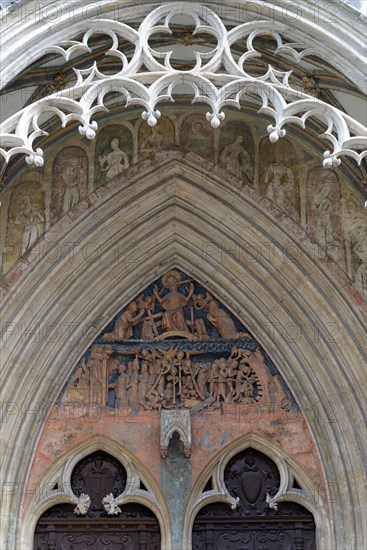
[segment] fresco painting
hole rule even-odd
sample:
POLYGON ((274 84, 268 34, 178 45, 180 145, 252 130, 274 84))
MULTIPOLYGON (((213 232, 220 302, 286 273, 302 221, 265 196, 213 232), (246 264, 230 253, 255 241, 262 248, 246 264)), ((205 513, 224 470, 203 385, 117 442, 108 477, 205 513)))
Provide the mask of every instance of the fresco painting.
POLYGON ((310 233, 330 257, 345 266, 345 257, 344 242, 342 230, 341 193, 339 179, 336 173, 331 170, 326 170, 320 166, 311 170, 308 174, 307 181, 306 199, 307 228, 310 233))
POLYGON ((213 144, 214 142, 213 129, 210 124, 206 119, 204 115, 198 114, 193 114, 184 119, 181 130, 181 144, 197 154, 206 158, 213 158, 213 144))
POLYGON ((133 151, 133 139, 130 131, 125 125, 113 125, 102 128, 98 135, 95 153, 95 183, 97 188, 113 178, 124 172, 132 163, 133 151))
POLYGON ((65 215, 81 201, 85 199, 87 195, 88 179, 88 172, 89 166, 87 154, 81 148, 74 146, 63 148, 57 155, 53 166, 52 189, 51 223, 54 223, 65 215))
POLYGON ((219 162, 226 170, 238 178, 242 180, 244 185, 248 184, 253 185, 254 171, 255 146, 250 128, 244 123, 237 121, 232 121, 225 124, 221 130, 219 152, 219 162))
POLYGON ((285 138, 276 143, 271 143, 268 138, 264 138, 260 145, 260 188, 262 193, 268 198, 274 202, 288 215, 294 220, 299 221, 300 217, 299 171, 298 168, 298 158, 295 149, 290 141, 285 138))

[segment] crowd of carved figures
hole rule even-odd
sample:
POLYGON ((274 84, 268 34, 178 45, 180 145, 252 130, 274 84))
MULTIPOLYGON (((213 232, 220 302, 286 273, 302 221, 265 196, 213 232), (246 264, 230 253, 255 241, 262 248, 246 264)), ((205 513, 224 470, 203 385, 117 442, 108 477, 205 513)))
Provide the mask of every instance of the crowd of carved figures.
POLYGON ((152 158, 156 152, 179 145, 215 162, 244 185, 251 185, 282 209, 290 217, 309 231, 311 237, 320 245, 322 249, 343 267, 361 290, 366 293, 366 275, 367 255, 364 235, 360 228, 365 222, 363 202, 335 172, 321 168, 317 157, 302 150, 299 145, 285 138, 272 145, 266 137, 258 136, 244 120, 229 120, 216 133, 201 113, 179 116, 168 113, 160 119, 159 124, 152 129, 138 119, 121 118, 121 123, 101 127, 94 145, 87 149, 78 144, 75 137, 70 139, 70 145, 60 148, 53 162, 46 160, 45 173, 37 173, 28 178, 25 171, 18 184, 3 203, 8 206, 2 211, 2 229, 6 235, 2 253, 2 273, 5 274, 18 258, 27 254, 40 236, 81 201, 91 192, 113 178, 121 176, 132 166, 146 159, 152 158))
POLYGON ((245 328, 202 286, 178 270, 171 270, 150 286, 126 307, 107 327, 83 358, 69 385, 63 400, 123 408, 130 408, 155 411, 185 407, 191 408, 201 404, 215 408, 222 403, 248 405, 261 401, 265 393, 270 402, 276 391, 283 396, 282 406, 286 407, 289 401, 277 386, 266 365, 264 355, 245 328))
POLYGON ((185 407, 193 407, 201 402, 215 405, 221 402, 239 404, 251 404, 261 399, 263 391, 255 365, 263 361, 261 353, 233 347, 229 357, 220 357, 210 361, 200 361, 200 352, 185 352, 173 346, 167 352, 157 348, 137 349, 132 359, 132 352, 114 352, 112 346, 93 345, 88 362, 84 358, 72 382, 77 391, 72 394, 73 398, 77 396, 87 402, 108 406, 110 389, 114 391, 113 405, 120 408, 139 408, 152 411, 185 407), (123 356, 129 356, 127 361, 123 356), (121 354, 121 358, 115 356, 121 354))

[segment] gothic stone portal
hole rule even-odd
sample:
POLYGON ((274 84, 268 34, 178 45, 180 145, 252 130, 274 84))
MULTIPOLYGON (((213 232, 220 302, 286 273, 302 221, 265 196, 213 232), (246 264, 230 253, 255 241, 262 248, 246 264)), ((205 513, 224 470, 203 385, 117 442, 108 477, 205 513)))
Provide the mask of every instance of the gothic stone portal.
MULTIPOLYGON (((93 435, 111 437, 131 451, 156 478, 170 519, 172 548, 181 549, 184 533, 184 523, 194 482, 208 459, 229 442, 253 429, 255 419, 257 429, 270 438, 281 436, 281 444, 286 447, 290 438, 295 448, 295 437, 300 437, 303 445, 306 437, 305 426, 294 399, 277 369, 260 345, 247 329, 207 288, 177 268, 157 279, 122 309, 97 337, 76 366, 58 399, 55 415, 62 415, 72 409, 73 417, 70 423, 70 444, 67 433, 64 448, 93 435), (85 412, 89 406, 101 413, 100 422, 87 422, 85 412), (172 429, 177 430, 180 440, 172 447, 172 429), (162 439, 164 426, 171 440, 162 439), (193 430, 192 445, 189 436, 189 426, 193 430)), ((79 500, 77 511, 73 507, 67 510, 67 518, 76 520, 68 524, 73 533, 63 530, 63 534, 75 536, 75 529, 82 529, 78 536, 84 537, 86 528, 101 534, 93 550, 106 543, 104 528, 118 538, 108 543, 122 546, 121 532, 130 536, 131 514, 137 514, 134 530, 141 524, 143 531, 152 528, 152 536, 158 533, 141 511, 120 508, 127 516, 89 517, 82 514, 83 510, 93 511, 105 488, 99 483, 88 484, 79 476, 75 494, 79 500), (117 521, 119 517, 129 521, 127 525, 117 521)), ((237 480, 242 491, 227 484, 230 493, 258 503, 268 491, 272 496, 279 479, 276 474, 272 474, 275 485, 269 485, 269 478, 258 478, 271 467, 260 461, 253 471, 241 474, 237 480)), ((198 516, 194 527, 195 545, 208 535, 207 548, 212 543, 207 529, 217 531, 218 545, 228 540, 218 538, 224 528, 220 522, 212 529, 212 514, 198 516)), ((56 431, 65 434, 63 421, 52 416, 49 430, 44 437, 44 453, 51 462, 59 451, 53 444, 56 431)), ((275 529, 285 533, 285 549, 308 548, 297 546, 288 536, 287 525, 295 520, 286 514, 271 518, 270 538, 275 529)), ((232 541, 228 549, 238 550, 237 541, 247 550, 255 550, 258 543, 269 549, 278 548, 254 534, 248 546, 231 531, 232 541)), ((266 515, 269 508, 259 507, 260 515, 251 517, 250 533, 257 533, 262 512, 266 515)), ((223 517, 233 528, 240 519, 238 515, 228 517, 218 509, 213 516, 223 517)), ((116 495, 123 491, 112 474, 108 477, 114 482, 110 506, 114 505, 116 495)), ((254 467, 248 457, 241 462, 245 472, 254 467)), ((134 549, 140 542, 132 536, 125 541, 134 549)), ((40 518, 38 529, 47 528, 48 517, 40 518)), ((315 461, 309 452, 306 463, 312 467, 315 461)), ((126 477, 121 473, 120 480, 126 484, 126 477)), ((45 536, 45 531, 38 531, 36 536, 45 536)), ((54 512, 64 517, 59 507, 54 512)))

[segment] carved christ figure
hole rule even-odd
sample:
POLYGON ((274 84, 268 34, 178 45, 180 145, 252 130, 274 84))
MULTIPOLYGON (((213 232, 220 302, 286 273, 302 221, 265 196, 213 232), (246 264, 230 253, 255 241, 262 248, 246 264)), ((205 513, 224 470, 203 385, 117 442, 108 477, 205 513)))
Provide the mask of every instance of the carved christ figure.
POLYGON ((170 331, 179 331, 188 332, 188 328, 186 322, 183 309, 192 297, 194 290, 194 285, 191 283, 189 287, 189 292, 187 296, 177 290, 180 283, 179 275, 172 273, 166 278, 165 285, 170 291, 162 297, 159 294, 158 288, 156 285, 154 289, 154 294, 160 303, 163 309, 165 310, 162 317, 162 326, 163 332, 170 331))

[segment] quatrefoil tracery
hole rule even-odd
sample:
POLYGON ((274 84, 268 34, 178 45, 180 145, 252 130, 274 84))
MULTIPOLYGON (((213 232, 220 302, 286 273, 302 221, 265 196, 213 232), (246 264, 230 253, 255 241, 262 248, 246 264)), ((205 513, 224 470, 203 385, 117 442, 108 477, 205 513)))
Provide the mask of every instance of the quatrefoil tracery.
POLYGON ((209 8, 187 2, 176 2, 160 6, 147 15, 137 31, 125 23, 106 19, 99 21, 86 31, 81 41, 71 40, 48 48, 48 53, 56 53, 68 60, 76 54, 92 52, 91 41, 97 35, 104 34, 111 38, 112 43, 105 55, 119 60, 122 66, 112 75, 103 73, 95 60, 89 69, 74 68, 78 81, 69 88, 48 96, 28 106, 0 125, 0 152, 7 162, 14 154, 25 153, 28 164, 43 165, 43 152, 39 147, 34 151, 33 144, 36 138, 47 134, 40 126, 40 117, 46 112, 58 116, 64 128, 71 121, 78 121, 80 134, 92 140, 95 136, 98 126, 93 118, 98 112, 107 111, 105 98, 111 92, 117 92, 126 98, 126 106, 135 105, 143 108, 142 117, 153 127, 160 117, 159 103, 173 100, 172 94, 183 85, 191 87, 194 97, 192 101, 206 103, 210 108, 206 117, 216 129, 225 117, 224 107, 241 107, 241 100, 254 98, 263 103, 259 111, 269 116, 275 121, 267 127, 271 142, 275 142, 286 134, 285 126, 292 123, 304 128, 308 118, 313 117, 327 126, 323 136, 332 146, 332 150, 324 153, 324 167, 339 166, 342 154, 351 157, 359 164, 367 153, 367 130, 363 126, 332 106, 307 94, 295 90, 289 84, 290 71, 278 71, 270 65, 264 74, 254 77, 245 70, 246 62, 262 55, 253 43, 261 35, 276 41, 276 54, 292 55, 297 63, 306 55, 315 54, 314 49, 296 42, 285 43, 281 34, 286 30, 283 24, 267 21, 243 23, 228 31, 219 16, 209 8), (179 16, 190 16, 195 24, 189 39, 195 53, 195 61, 191 69, 182 70, 172 62, 172 52, 155 49, 149 42, 158 35, 172 35, 172 21, 179 16), (202 33, 212 36, 216 46, 208 52, 195 49, 195 41, 202 33), (237 59, 233 51, 235 44, 246 40, 246 49, 237 59), (130 58, 119 45, 122 40, 132 45, 133 53, 130 58))

